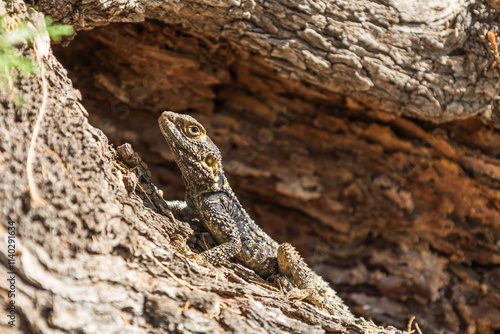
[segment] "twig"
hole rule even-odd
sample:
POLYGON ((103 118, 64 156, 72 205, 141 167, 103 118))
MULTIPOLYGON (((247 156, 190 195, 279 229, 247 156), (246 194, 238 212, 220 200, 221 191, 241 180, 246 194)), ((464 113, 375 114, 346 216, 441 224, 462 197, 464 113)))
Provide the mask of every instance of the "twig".
POLYGON ((209 249, 205 239, 204 235, 202 235, 202 239, 204 244, 205 250, 205 251, 209 249))
POLYGON ((27 172, 28 184, 31 197, 32 201, 36 204, 43 203, 44 201, 42 197, 40 196, 38 187, 37 187, 34 175, 34 166, 33 166, 36 153, 35 148, 37 139, 39 134, 42 121, 47 109, 48 91, 48 87, 47 80, 45 77, 45 70, 41 55, 37 51, 37 41, 35 41, 34 44, 35 57, 37 58, 39 66, 41 71, 42 83, 43 95, 42 102, 35 125, 32 138, 30 143, 27 160, 27 172))
POLYGON ((408 332, 409 334, 413 333, 413 330, 410 328, 412 328, 412 324, 415 318, 415 316, 411 316, 413 317, 409 320, 408 327, 408 332))
POLYGON ((131 324, 129 320, 128 320, 123 312, 120 312, 120 316, 124 323, 127 323, 125 324, 129 325, 131 324))
POLYGON ((238 310, 236 310, 230 307, 225 303, 221 301, 220 304, 220 306, 227 309, 233 313, 238 315, 242 315, 242 312, 238 310))
POLYGON ((112 162, 117 168, 123 172, 127 171, 127 169, 119 163, 114 160, 112 162))
POLYGON ((67 171, 67 168, 65 167, 63 162, 59 155, 54 151, 51 149, 44 149, 39 152, 41 153, 49 153, 55 157, 58 162, 63 173, 64 175, 67 171))
POLYGON ((491 45, 491 52, 494 54, 495 60, 491 66, 492 68, 497 65, 500 69, 500 57, 496 40, 497 33, 493 33, 492 31, 488 31, 488 38, 491 45))
POLYGON ((190 304, 190 300, 188 299, 187 299, 184 306, 181 308, 180 309, 181 312, 187 310, 189 308, 190 304))
POLYGON ((379 328, 371 326, 359 325, 361 327, 367 329, 376 330, 380 329, 379 328))
POLYGON ((88 192, 88 191, 85 186, 82 185, 79 181, 75 179, 71 172, 69 173, 68 174, 72 180, 83 192, 87 194, 88 192))
POLYGON ((153 204, 153 203, 149 197, 148 195, 140 184, 141 183, 137 183, 137 185, 145 195, 148 199, 152 206, 156 209, 158 208, 153 204))
POLYGON ((203 291, 193 286, 188 283, 183 281, 180 279, 174 274, 165 266, 153 255, 148 252, 143 245, 139 238, 137 238, 137 241, 139 245, 150 259, 151 259, 161 268, 180 285, 185 286, 193 290, 201 292, 203 291))
POLYGON ((66 167, 64 164, 62 160, 58 154, 54 151, 51 149, 44 149, 39 152, 41 153, 49 153, 55 157, 58 162, 63 173, 64 174, 68 173, 69 176, 72 180, 84 193, 88 193, 87 189, 78 181, 75 178, 71 172, 69 172, 70 168, 68 163, 66 163, 66 167))
POLYGON ((251 279, 247 280, 255 284, 257 284, 264 287, 268 288, 268 290, 279 292, 280 292, 280 290, 276 288, 265 283, 259 282, 251 279))

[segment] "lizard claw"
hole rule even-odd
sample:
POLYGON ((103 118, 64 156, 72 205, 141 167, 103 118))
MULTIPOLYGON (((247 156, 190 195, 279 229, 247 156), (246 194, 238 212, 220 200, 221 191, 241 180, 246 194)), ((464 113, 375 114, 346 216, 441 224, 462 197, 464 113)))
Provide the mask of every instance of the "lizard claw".
POLYGON ((310 294, 308 291, 300 289, 295 288, 287 292, 286 297, 289 298, 293 299, 302 300, 308 297, 310 294))
POLYGON ((199 265, 206 267, 208 267, 210 264, 206 258, 203 254, 193 254, 193 255, 189 257, 196 263, 199 265))
POLYGON ((295 288, 291 290, 285 295, 289 298, 295 299, 300 301, 304 300, 311 303, 322 310, 325 310, 330 313, 334 315, 334 308, 329 304, 327 299, 319 294, 315 290, 311 289, 301 289, 295 288))
POLYGON ((186 242, 182 237, 175 235, 171 237, 171 241, 170 245, 177 249, 179 252, 186 256, 190 257, 193 253, 189 247, 187 246, 186 242))
POLYGON ((185 256, 192 260, 199 265, 203 266, 207 267, 209 263, 206 258, 203 254, 197 254, 192 251, 187 245, 185 240, 181 237, 177 235, 175 235, 171 237, 171 241, 170 245, 177 249, 177 250, 185 256))

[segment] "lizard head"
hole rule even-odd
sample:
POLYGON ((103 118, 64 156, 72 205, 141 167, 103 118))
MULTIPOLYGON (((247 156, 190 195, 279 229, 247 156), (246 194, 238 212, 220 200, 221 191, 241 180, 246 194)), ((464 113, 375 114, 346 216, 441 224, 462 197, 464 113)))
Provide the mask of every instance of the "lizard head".
POLYGON ((220 184, 220 177, 223 172, 221 157, 221 153, 217 147, 206 134, 204 127, 191 116, 172 112, 165 111, 159 118, 159 125, 161 130, 175 157, 176 162, 180 169, 186 186, 191 185, 205 187, 212 189, 220 184))

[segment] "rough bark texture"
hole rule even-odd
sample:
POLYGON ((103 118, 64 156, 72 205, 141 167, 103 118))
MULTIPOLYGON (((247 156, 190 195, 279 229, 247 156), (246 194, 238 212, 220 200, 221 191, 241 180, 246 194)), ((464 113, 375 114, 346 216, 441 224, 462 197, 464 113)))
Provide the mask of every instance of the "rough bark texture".
MULTIPOLYGON (((222 152, 231 185, 254 219, 279 242, 292 242, 319 274, 328 279, 357 316, 371 317, 377 323, 404 328, 413 315, 425 333, 492 333, 500 328, 500 192, 500 135, 498 131, 498 67, 490 68, 494 58, 486 36, 497 14, 483 3, 467 1, 302 1, 184 1, 176 2, 136 1, 71 2, 62 0, 37 2, 45 13, 82 31, 65 47, 55 47, 56 59, 37 43, 37 54, 49 66, 44 75, 48 92, 44 95, 42 75, 21 79, 16 90, 28 99, 20 110, 2 94, 0 151, 2 226, 14 220, 19 244, 17 294, 19 329, 25 332, 165 332, 263 332, 390 332, 363 321, 329 316, 306 303, 289 301, 280 293, 251 282, 262 280, 235 263, 219 268, 220 273, 195 266, 172 251, 168 244, 170 235, 200 236, 199 227, 169 219, 149 180, 164 190, 166 199, 180 199, 183 194, 182 180, 157 127, 157 117, 164 109, 190 113, 203 123, 222 152), (33 201, 33 189, 28 188, 28 148, 35 143, 36 151, 32 169, 41 200, 33 201), (36 143, 32 136, 44 100, 46 111, 36 143), (83 95, 83 109, 64 69, 83 95), (115 151, 108 147, 108 137, 114 144, 132 143, 115 151), (152 261, 153 254, 165 267, 152 261)), ((4 271, 0 270, 0 287, 7 290, 4 271)), ((2 266, 7 246, 1 241, 2 266)))
MULTIPOLYGON (((51 1, 38 1, 44 10, 63 22, 74 25, 79 29, 89 29, 115 22, 141 22, 148 18, 170 24, 183 26, 183 30, 198 34, 209 46, 217 46, 216 41, 222 38, 236 48, 260 55, 282 76, 302 81, 327 91, 349 95, 374 107, 440 122, 480 114, 488 120, 498 118, 497 92, 499 88, 498 71, 489 69, 493 59, 487 39, 487 31, 491 29, 497 14, 482 2, 455 0, 331 1, 319 0, 232 1, 228 0, 212 1, 98 1, 82 4, 67 0, 51 1)), ((209 81, 205 85, 215 84, 209 81)))

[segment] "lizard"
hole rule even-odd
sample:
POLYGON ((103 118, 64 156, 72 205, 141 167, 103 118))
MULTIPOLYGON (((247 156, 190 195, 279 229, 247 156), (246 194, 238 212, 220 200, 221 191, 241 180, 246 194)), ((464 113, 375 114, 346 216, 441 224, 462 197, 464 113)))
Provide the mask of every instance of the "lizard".
POLYGON ((246 267, 253 270, 264 279, 272 278, 287 289, 289 298, 304 299, 334 315, 335 311, 350 315, 350 311, 333 289, 309 267, 291 244, 287 243, 279 244, 260 228, 243 208, 230 186, 223 170, 221 152, 208 136, 204 127, 192 117, 188 115, 166 111, 159 117, 159 127, 174 156, 185 184, 185 200, 165 201, 168 207, 175 216, 189 215, 198 218, 218 245, 199 254, 194 254, 183 241, 175 240, 171 244, 203 266, 209 264, 216 265, 235 258, 246 267))

